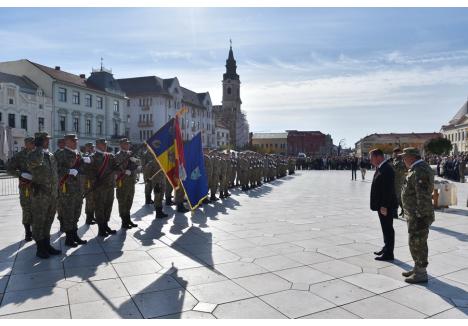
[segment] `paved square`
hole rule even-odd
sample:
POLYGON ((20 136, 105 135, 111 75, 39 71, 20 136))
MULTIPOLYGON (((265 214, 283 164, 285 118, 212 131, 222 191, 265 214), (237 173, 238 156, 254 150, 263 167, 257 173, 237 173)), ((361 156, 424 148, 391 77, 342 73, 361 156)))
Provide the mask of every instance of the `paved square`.
MULTIPOLYGON (((143 183, 137 185, 132 217, 139 227, 127 231, 119 230, 116 235, 103 239, 96 238, 97 227, 80 226, 79 233, 90 242, 86 245, 72 249, 64 247, 64 238, 58 232, 58 222, 53 223, 52 241, 64 251, 63 256, 41 261, 35 257, 35 245, 22 241, 21 212, 17 196, 0 196, 0 318, 341 318, 468 318, 468 208, 464 207, 468 193, 468 184, 457 184, 459 206, 437 212, 429 237, 429 283, 420 285, 407 285, 400 273, 413 266, 407 243, 406 223, 402 220, 395 221, 396 243, 394 263, 376 262, 372 252, 382 247, 382 235, 376 214, 369 211, 370 181, 350 181, 350 171, 298 171, 295 175, 278 180, 246 193, 234 189, 229 199, 205 206, 193 214, 174 214, 173 208, 164 207, 171 218, 156 221, 151 206, 144 206, 143 183)), ((111 223, 116 229, 121 225, 115 200, 111 223)))

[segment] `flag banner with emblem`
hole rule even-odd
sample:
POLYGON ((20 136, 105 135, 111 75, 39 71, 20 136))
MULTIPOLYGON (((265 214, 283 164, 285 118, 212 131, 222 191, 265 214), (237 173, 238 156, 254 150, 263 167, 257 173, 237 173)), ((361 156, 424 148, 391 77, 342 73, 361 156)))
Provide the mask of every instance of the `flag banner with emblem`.
MULTIPOLYGON (((176 141, 176 128, 175 119, 172 118, 145 142, 148 148, 155 158, 170 183, 174 189, 178 189, 179 185, 179 165, 177 161, 177 154, 176 152, 179 145, 176 141)), ((183 143, 182 148, 183 150, 183 143)))
POLYGON ((207 196, 208 194, 208 186, 207 177, 205 169, 204 158, 202 144, 201 133, 199 133, 193 137, 192 140, 184 145, 185 169, 186 174, 185 178, 180 178, 191 209, 192 210, 196 209, 207 196))

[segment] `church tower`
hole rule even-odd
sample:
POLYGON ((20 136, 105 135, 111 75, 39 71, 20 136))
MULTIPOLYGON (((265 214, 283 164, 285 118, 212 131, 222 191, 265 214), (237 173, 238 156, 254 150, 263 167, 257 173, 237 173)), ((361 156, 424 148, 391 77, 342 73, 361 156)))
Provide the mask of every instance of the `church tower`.
POLYGON ((237 67, 236 61, 234 58, 232 47, 232 40, 231 43, 228 58, 226 61, 226 73, 223 74, 223 91, 222 102, 223 110, 230 111, 236 113, 240 113, 241 108, 240 87, 240 83, 239 76, 236 71, 237 67))

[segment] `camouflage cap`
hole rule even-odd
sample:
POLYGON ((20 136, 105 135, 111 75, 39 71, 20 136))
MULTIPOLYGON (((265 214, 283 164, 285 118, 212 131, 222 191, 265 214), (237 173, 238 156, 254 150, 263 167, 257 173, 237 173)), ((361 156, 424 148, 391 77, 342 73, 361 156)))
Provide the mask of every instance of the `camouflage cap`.
POLYGON ((85 142, 85 146, 92 147, 95 145, 91 142, 87 142, 86 144, 85 142))
POLYGON ((127 139, 129 138, 123 138, 119 140, 119 144, 122 144, 129 143, 131 142, 127 139))
POLYGON ((65 141, 66 140, 78 140, 77 136, 75 135, 77 134, 67 134, 63 137, 65 141))
POLYGON ((27 143, 34 143, 34 138, 32 137, 26 137, 24 140, 25 145, 27 143))
POLYGON ((400 147, 396 147, 393 149, 393 153, 398 153, 402 151, 400 147))
POLYGON ((107 140, 105 138, 101 138, 96 140, 96 144, 107 144, 107 140))
POLYGON ((40 139, 51 138, 47 132, 37 132, 34 134, 34 138, 36 139, 40 139))
POLYGON ((421 155, 418 149, 414 147, 406 147, 408 148, 404 148, 403 151, 399 156, 403 156, 408 155, 420 157, 421 155))

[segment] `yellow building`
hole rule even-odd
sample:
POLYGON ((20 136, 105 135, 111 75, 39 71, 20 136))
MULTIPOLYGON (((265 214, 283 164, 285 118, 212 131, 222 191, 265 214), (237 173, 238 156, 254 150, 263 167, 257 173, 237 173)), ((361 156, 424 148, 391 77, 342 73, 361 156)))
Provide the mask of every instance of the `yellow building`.
POLYGON ((282 154, 287 155, 287 135, 289 135, 286 132, 282 133, 252 133, 252 145, 256 147, 259 152, 268 153, 282 154))

